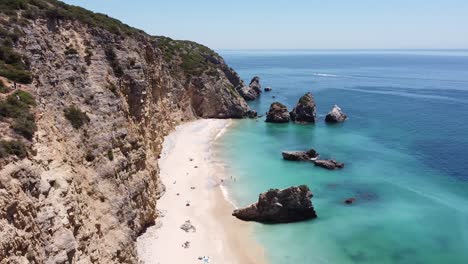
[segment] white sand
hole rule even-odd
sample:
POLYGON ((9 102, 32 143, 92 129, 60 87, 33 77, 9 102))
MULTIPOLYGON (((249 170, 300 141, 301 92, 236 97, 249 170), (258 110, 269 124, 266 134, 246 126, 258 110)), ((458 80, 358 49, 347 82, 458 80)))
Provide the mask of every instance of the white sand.
POLYGON ((166 192, 158 202, 157 209, 163 212, 164 217, 157 219, 158 224, 154 227, 149 228, 147 232, 138 239, 137 244, 138 253, 140 260, 147 264, 179 264, 204 263, 199 257, 206 256, 210 258, 209 263, 218 264, 246 264, 253 263, 257 264, 266 263, 262 248, 252 239, 251 228, 251 223, 242 222, 231 215, 233 207, 224 197, 220 187, 221 181, 224 177, 213 161, 210 150, 213 142, 217 137, 229 124, 229 120, 198 120, 178 126, 174 132, 167 136, 164 142, 162 154, 159 162, 161 179, 166 186, 166 192), (197 232, 185 232, 180 227, 186 220, 190 220, 197 232), (190 244, 188 248, 181 247, 187 240, 190 244), (188 201, 191 206, 185 206, 188 201))

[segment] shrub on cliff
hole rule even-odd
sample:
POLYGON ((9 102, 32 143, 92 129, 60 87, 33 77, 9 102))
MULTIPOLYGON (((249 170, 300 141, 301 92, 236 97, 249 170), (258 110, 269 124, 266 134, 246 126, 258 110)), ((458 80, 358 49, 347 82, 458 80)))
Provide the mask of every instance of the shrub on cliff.
POLYGON ((119 63, 117 59, 117 56, 112 46, 108 46, 105 48, 105 52, 106 58, 110 64, 116 77, 118 78, 122 77, 124 73, 122 68, 119 63))
POLYGON ((7 93, 9 90, 5 85, 3 81, 1 79, 0 82, 0 93, 7 93))
POLYGON ((85 156, 85 160, 89 162, 90 162, 94 161, 96 157, 95 156, 91 151, 88 151, 85 156))
POLYGON ((78 52, 75 48, 71 47, 67 47, 64 53, 66 54, 64 55, 74 55, 78 54, 78 52))
POLYGON ((16 28, 13 31, 0 27, 0 38, 4 40, 0 42, 0 75, 5 77, 13 81, 27 84, 32 82, 32 77, 28 70, 28 63, 26 59, 18 53, 13 50, 12 47, 14 42, 18 41, 18 40, 22 33, 16 28))
POLYGON ((85 113, 78 108, 74 107, 76 106, 73 106, 69 107, 64 110, 64 114, 67 120, 69 120, 71 124, 75 129, 79 129, 80 128, 85 124, 89 122, 90 120, 86 113, 85 113))
POLYGON ((30 106, 34 106, 36 104, 34 98, 29 93, 19 90, 14 93, 8 96, 6 100, 0 101, 0 117, 15 118, 20 118, 26 116, 31 115, 29 111, 30 106))
POLYGON ((36 124, 32 115, 24 115, 24 116, 14 119, 13 123, 11 127, 17 134, 21 135, 27 139, 32 140, 34 134, 37 130, 37 128, 36 124))
POLYGON ((5 158, 11 155, 15 155, 19 158, 25 158, 27 154, 27 150, 26 147, 22 141, 16 140, 8 141, 4 140, 0 140, 0 158, 5 158))
POLYGON ((37 129, 37 127, 35 123, 34 116, 30 111, 31 106, 35 106, 36 103, 32 95, 22 90, 19 90, 14 93, 8 96, 6 100, 0 101, 0 117, 9 118, 13 118, 12 122, 11 127, 16 133, 24 137, 30 141, 37 129))
POLYGON ((31 73, 25 70, 19 69, 14 66, 6 64, 2 61, 0 59, 0 76, 2 76, 7 78, 15 82, 26 84, 30 84, 32 82, 32 78, 31 73))

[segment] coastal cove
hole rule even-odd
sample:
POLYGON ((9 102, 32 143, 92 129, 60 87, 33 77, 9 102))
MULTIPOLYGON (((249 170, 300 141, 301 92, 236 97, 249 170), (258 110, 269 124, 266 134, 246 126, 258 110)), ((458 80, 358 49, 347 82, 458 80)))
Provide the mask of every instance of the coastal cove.
POLYGON ((142 1, 137 4, 123 1, 41 0, 0 0, 0 263, 97 264, 468 264, 468 36, 462 27, 468 19, 468 1, 303 1, 142 1))
POLYGON ((166 188, 165 192, 158 202, 159 218, 156 226, 149 228, 147 232, 139 238, 137 244, 139 259, 148 264, 159 263, 202 263, 206 259, 207 263, 248 264, 261 264, 266 262, 262 248, 252 238, 252 226, 231 216, 234 206, 227 199, 221 186, 226 182, 231 181, 228 176, 224 174, 223 166, 216 161, 214 154, 214 148, 217 141, 232 122, 228 120, 202 119, 180 125, 164 139, 163 149, 159 164, 161 171, 161 179, 166 188))
POLYGON ((468 55, 462 52, 414 52, 401 54, 397 52, 321 52, 227 51, 221 54, 245 81, 260 75, 262 87, 271 86, 272 92, 262 94, 259 99, 248 104, 262 116, 274 101, 282 102, 291 110, 300 96, 312 91, 317 104, 319 121, 315 125, 273 124, 264 122, 265 116, 255 120, 240 120, 234 122, 217 144, 217 155, 226 166, 225 170, 237 180, 226 183, 230 198, 239 206, 245 206, 257 200, 258 194, 272 188, 280 188, 308 184, 314 195, 312 202, 318 214, 317 219, 304 222, 279 225, 254 225, 254 236, 264 248, 272 264, 301 263, 466 263, 468 259, 468 206, 468 179, 466 163, 468 124, 459 118, 461 113, 468 113, 468 76, 468 55), (306 150, 313 147, 325 158, 334 158, 347 164, 341 171, 328 171, 308 163, 282 161, 281 152, 285 150, 306 150), (325 114, 337 103, 350 117, 344 124, 328 125, 324 123, 325 114), (347 198, 356 198, 352 206, 344 203, 347 198))

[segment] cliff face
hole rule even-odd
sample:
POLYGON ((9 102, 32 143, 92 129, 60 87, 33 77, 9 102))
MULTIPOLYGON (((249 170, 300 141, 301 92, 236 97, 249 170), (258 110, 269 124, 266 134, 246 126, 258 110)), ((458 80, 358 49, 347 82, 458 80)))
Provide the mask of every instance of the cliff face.
MULTIPOLYGON (((28 8, 19 8, 15 15, 22 23, 12 20, 12 14, 1 14, 2 30, 20 32, 20 37, 12 44, 12 50, 24 57, 32 78, 30 84, 17 84, 17 88, 29 92, 37 102, 30 108, 37 129, 30 141, 19 135, 9 126, 13 117, 0 118, 1 140, 18 140, 25 143, 27 151, 26 158, 20 155, 0 156, 0 263, 137 263, 134 240, 157 218, 156 201, 165 188, 159 181, 157 163, 163 137, 180 122, 200 118, 241 118, 247 114, 248 107, 235 88, 241 81, 236 73, 226 65, 221 57, 206 47, 188 41, 175 41, 162 37, 152 37, 140 32, 129 34, 111 32, 106 28, 60 15, 38 16, 25 15, 28 8), (74 108, 86 116, 81 126, 73 123, 64 113, 74 108)), ((44 2, 47 9, 59 3, 62 8, 67 6, 55 1, 36 1, 26 3, 44 2)), ((1 79, 5 86, 14 86, 11 77, 1 79)), ((16 90, 10 87, 9 92, 0 95, 0 100, 4 100, 16 90)))

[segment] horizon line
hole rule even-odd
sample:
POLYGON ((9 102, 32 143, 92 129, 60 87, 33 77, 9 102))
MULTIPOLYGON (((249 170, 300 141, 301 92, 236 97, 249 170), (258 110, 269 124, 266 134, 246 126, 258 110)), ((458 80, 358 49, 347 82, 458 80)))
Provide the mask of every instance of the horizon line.
POLYGON ((221 50, 226 51, 233 50, 240 51, 238 50, 251 51, 468 51, 468 48, 212 48, 215 50, 221 50))

